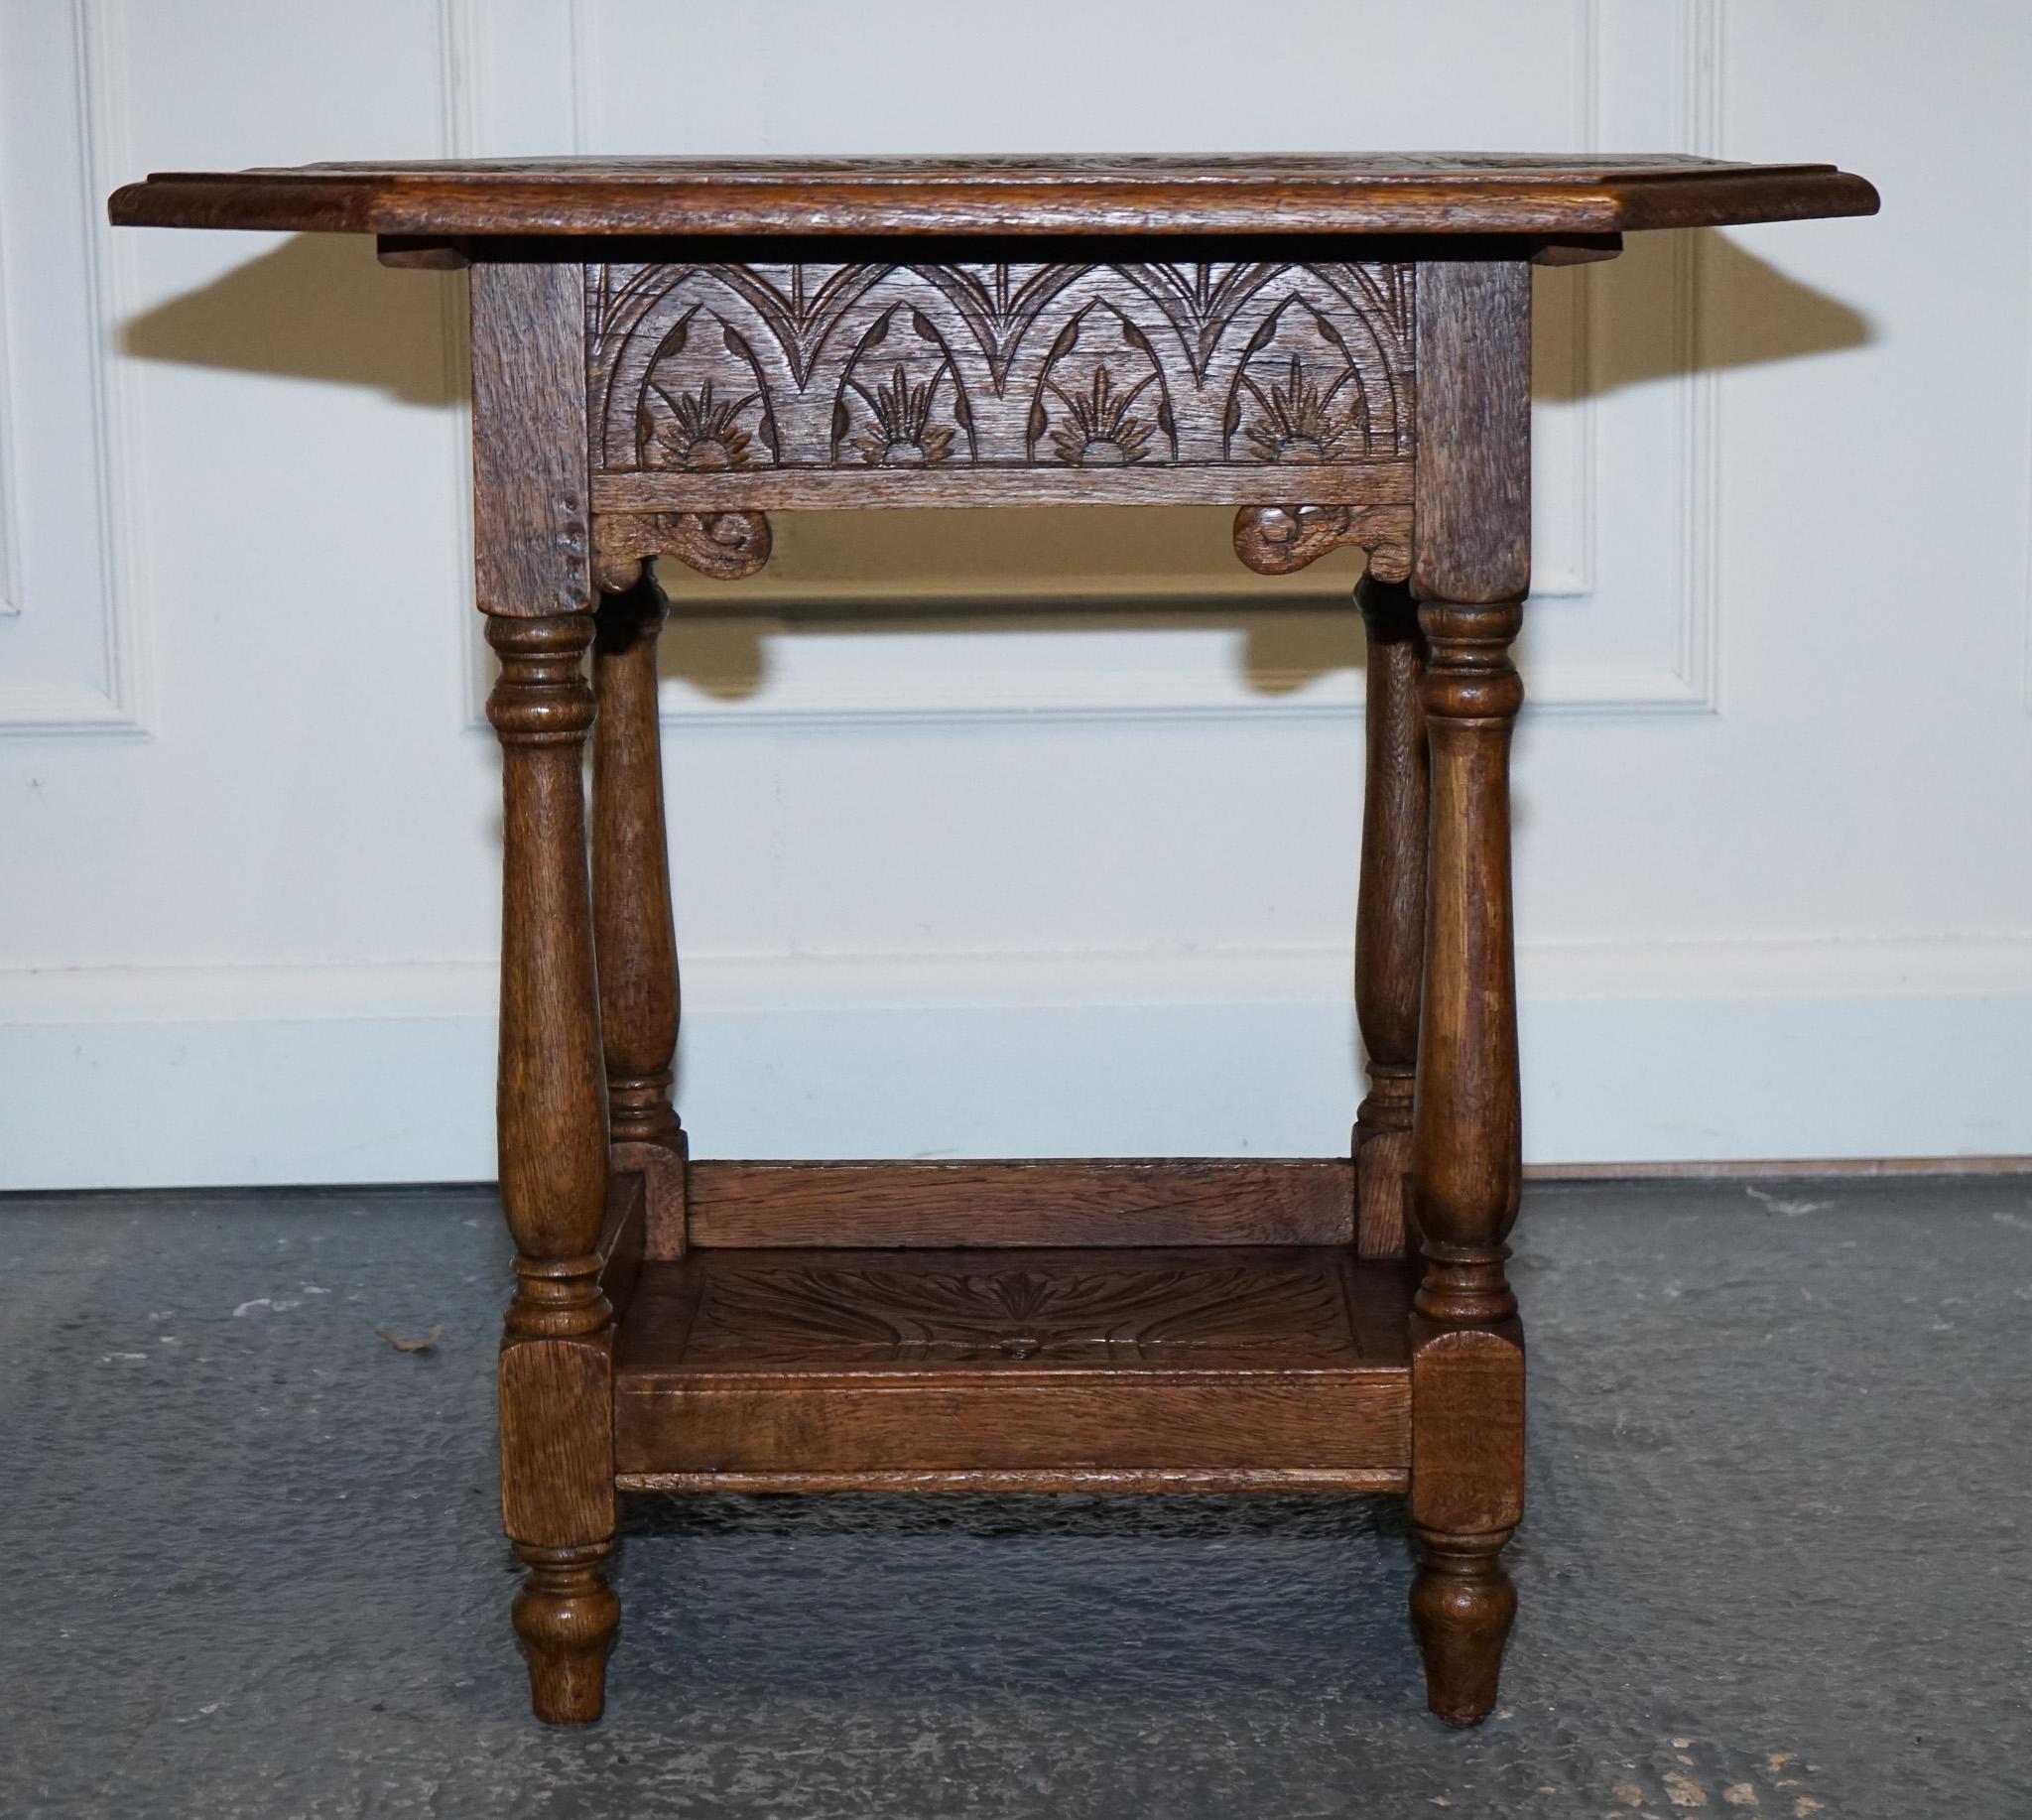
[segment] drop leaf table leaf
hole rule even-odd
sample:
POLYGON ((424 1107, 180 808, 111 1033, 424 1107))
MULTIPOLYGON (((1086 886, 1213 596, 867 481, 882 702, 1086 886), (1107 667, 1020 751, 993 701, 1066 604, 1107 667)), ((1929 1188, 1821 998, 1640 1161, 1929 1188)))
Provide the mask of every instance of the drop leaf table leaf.
POLYGON ((501 669, 487 709, 502 747, 505 797, 499 1099, 500 1189, 519 1256, 498 1366, 504 1524, 529 1573, 513 1607, 541 1719, 597 1719, 619 1606, 605 1579, 620 1492, 696 1490, 1357 1491, 1406 1495, 1421 1558, 1410 1600, 1435 1713, 1470 1725, 1490 1712, 1516 1599, 1498 1559, 1523 1510, 1523 1340, 1504 1262, 1521 1181, 1507 763, 1522 688, 1509 656, 1529 585, 1529 314, 1532 265, 1612 257, 1624 232, 1873 212, 1870 185, 1827 166, 1425 154, 1257 158, 523 161, 158 175, 111 197, 115 224, 374 233, 388 265, 470 269, 476 592, 501 669), (680 1011, 657 720, 658 556, 735 581, 768 563, 771 509, 1193 503, 1233 506, 1236 556, 1259 573, 1289 573, 1346 542, 1366 551, 1367 755, 1354 990, 1370 1079, 1345 1159, 693 1163, 670 1094, 680 1011))

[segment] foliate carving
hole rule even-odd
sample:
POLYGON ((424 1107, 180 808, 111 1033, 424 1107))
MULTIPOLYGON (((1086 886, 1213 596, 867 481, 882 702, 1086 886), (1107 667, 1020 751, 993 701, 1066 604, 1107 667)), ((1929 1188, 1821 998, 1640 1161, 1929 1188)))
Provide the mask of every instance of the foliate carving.
POLYGON ((1171 1263, 1148 1266, 969 1262, 961 1268, 839 1261, 713 1264, 686 1347, 686 1364, 870 1364, 1114 1361, 1204 1365, 1224 1363, 1351 1362, 1358 1356, 1339 1276, 1334 1265, 1171 1263))
MULTIPOLYGON (((1412 453, 1413 304, 1409 264, 1242 262, 1180 264, 611 264, 586 267, 594 469, 611 474, 901 469, 1344 467, 1404 461, 1412 453)), ((741 503, 723 477, 709 503, 741 503)))

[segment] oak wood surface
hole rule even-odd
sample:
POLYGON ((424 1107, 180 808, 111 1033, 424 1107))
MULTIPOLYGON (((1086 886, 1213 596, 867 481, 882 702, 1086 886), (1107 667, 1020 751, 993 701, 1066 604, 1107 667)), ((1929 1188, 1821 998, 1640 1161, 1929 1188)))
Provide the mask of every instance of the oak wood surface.
POLYGON ((632 1383, 661 1378, 838 1371, 857 1377, 943 1377, 983 1371, 998 1377, 1119 1369, 1140 1372, 1401 1368, 1406 1361, 1406 1287, 1402 1271, 1365 1265, 1337 1246, 1156 1247, 697 1250, 678 1260, 647 1260, 637 1292, 639 1319, 625 1329, 621 1365, 632 1383))
POLYGON ((1378 572, 1402 579, 1410 559, 1414 402, 1414 268, 1407 262, 1281 258, 1164 261, 591 261, 584 269, 596 568, 603 586, 626 587, 645 555, 670 555, 722 580, 745 578, 767 562, 771 538, 758 508, 1286 501, 1237 523, 1237 553, 1280 572, 1320 554, 1322 526, 1370 550, 1378 572), (1276 534, 1293 511, 1303 524, 1302 550, 1276 534))
POLYGON ((503 1202, 518 1253, 499 1365, 504 1524, 529 1573, 513 1609, 540 1718, 596 1719, 619 1607, 604 1580, 617 1491, 1407 1491, 1420 1563, 1410 1602, 1436 1714, 1468 1725, 1490 1712, 1515 1602, 1500 1555, 1522 1512, 1524 1357, 1504 1262, 1521 1180, 1507 754, 1522 692, 1509 657, 1529 580, 1529 265, 1612 257, 1627 230, 1873 212, 1875 191, 1827 165, 1744 166, 1684 157, 1386 155, 1254 158, 556 160, 167 174, 112 196, 115 223, 375 233, 389 264, 471 270, 476 580, 502 673, 488 702, 505 775, 499 1142, 503 1202), (669 1093, 680 1005, 656 721, 657 555, 732 581, 762 568, 776 508, 1163 502, 1230 504, 1239 560, 1284 575, 1344 542, 1364 546, 1369 703, 1355 1002, 1371 1070, 1352 1158, 702 1164, 690 1168, 669 1093), (594 728, 590 871, 579 766, 594 728), (598 604, 597 705, 581 669, 598 604))
POLYGON ((1206 261, 670 261, 588 263, 586 329, 596 469, 708 473, 775 468, 1105 468, 1295 463, 1334 466, 1408 455, 1412 422, 1413 281, 1409 263, 1276 259, 1206 261))
POLYGON ((610 1171, 606 1213, 596 1252, 599 1262, 598 1283, 617 1323, 624 1318, 634 1293, 647 1251, 647 1188, 642 1174, 610 1171))
POLYGON ((752 1494, 899 1493, 1004 1495, 1379 1494, 1404 1493, 1409 1483, 1407 1470, 1397 1467, 1202 1468, 1198 1467, 1118 1468, 1085 1466, 1065 1468, 887 1471, 698 1471, 621 1473, 616 1486, 623 1492, 752 1494))
POLYGON ((691 1169, 691 1242, 703 1246, 1060 1246, 1310 1244, 1346 1243, 1353 1232, 1353 1171, 1344 1158, 1300 1159, 1136 1159, 852 1162, 696 1161, 691 1169))
POLYGON ((473 400, 473 518, 477 605, 488 615, 534 615, 578 611, 590 604, 589 524, 591 510, 586 454, 586 391, 576 275, 571 268, 545 265, 490 265, 471 274, 471 376, 473 400))
POLYGON ((1405 1272, 1358 1263, 1343 1246, 976 1251, 694 1250, 681 1260, 648 1263, 617 1352, 616 1468, 621 1475, 712 1472, 826 1474, 1132 1469, 1402 1471, 1409 1446, 1405 1272))
POLYGON ((1232 531, 1233 548, 1242 565, 1262 575, 1296 574, 1338 547, 1350 544, 1363 548, 1368 556, 1367 575, 1379 582, 1402 583, 1409 574, 1412 514, 1408 504, 1306 504, 1294 498, 1275 506, 1248 506, 1237 512, 1232 531))
POLYGON ((1521 1329, 1513 1318, 1471 1328, 1415 1316, 1411 1329, 1413 1398, 1411 1515, 1420 1561, 1410 1606, 1427 1670, 1429 1706, 1442 1720, 1457 1726, 1476 1724, 1494 1709, 1503 1651, 1516 1611, 1516 1595, 1501 1565, 1501 1553, 1522 1514, 1524 1463, 1524 1355, 1521 1329))
POLYGON ((1415 482, 1411 585, 1417 596, 1475 603, 1521 597, 1528 589, 1530 557, 1530 268, 1514 262, 1433 262, 1420 269, 1416 364, 1429 379, 1418 400, 1419 457, 1415 482))
MULTIPOLYGON (((580 767, 594 706, 580 663, 593 628, 586 614, 492 617, 488 634, 502 665, 486 711, 502 746, 504 878, 497 1116, 502 1199, 516 1246, 516 1291, 506 1317, 499 1366, 503 1525, 530 1572, 513 1605, 513 1621, 531 1667, 532 1703, 539 1716, 561 1723, 587 1723, 601 1713, 603 1663, 619 1611, 600 1571, 615 1525, 611 1432, 611 1310, 601 1289, 599 1247, 608 1213, 607 1137, 580 767)), ((517 420, 496 398, 488 405, 487 434, 506 435, 517 420)))
POLYGON ((1669 155, 1614 157, 1429 153, 1238 157, 1003 157, 814 159, 555 159, 406 164, 330 164, 234 172, 161 173, 116 192, 110 203, 114 223, 454 236, 509 234, 825 235, 1278 233, 1396 232, 1601 235, 1648 227, 1679 227, 1872 212, 1878 199, 1867 182, 1824 165, 1746 165, 1669 155))
POLYGON ((658 707, 657 644, 669 606, 652 573, 641 572, 628 592, 602 595, 597 609, 593 663, 598 711, 592 737, 592 809, 590 849, 596 958, 610 1129, 610 1167, 637 1172, 644 1187, 651 1249, 683 1249, 687 1138, 670 1100, 681 1005, 668 857, 658 707))
POLYGON ((1422 694, 1429 760, 1426 926, 1413 1125, 1411 1218, 1425 1265, 1414 1304, 1412 1522, 1421 1560, 1410 1600, 1433 1712, 1452 1725, 1476 1724, 1492 1710, 1516 1598, 1499 1558, 1522 1509, 1523 1353, 1504 1262, 1521 1187, 1521 1114, 1511 878, 1509 751, 1524 691, 1510 657, 1529 581, 1529 272, 1516 265, 1461 262, 1421 269, 1419 355, 1433 382, 1423 391, 1412 585, 1427 653, 1422 694))
POLYGON ((1358 1186, 1358 1245, 1364 1256, 1398 1256, 1406 1251, 1406 1183, 1411 1165, 1411 1132, 1425 942, 1430 768, 1422 694, 1426 664, 1425 644, 1409 588, 1372 572, 1357 585, 1356 598, 1366 629, 1366 756, 1355 951, 1355 1005, 1367 1060, 1369 1091, 1358 1109, 1354 1139, 1358 1186))
MULTIPOLYGON (((594 508, 603 513, 726 513, 740 510, 882 509, 938 505, 959 507, 1173 504, 1248 505, 1274 501, 1281 504, 1408 505, 1413 495, 1413 463, 1393 457, 1328 466, 1280 465, 1271 473, 1239 462, 1199 467, 1130 465, 1101 467, 1035 466, 944 467, 932 471, 888 468, 760 468, 723 472, 644 471, 595 475, 590 488, 594 508)), ((658 548, 657 554, 685 555, 684 550, 658 548)))

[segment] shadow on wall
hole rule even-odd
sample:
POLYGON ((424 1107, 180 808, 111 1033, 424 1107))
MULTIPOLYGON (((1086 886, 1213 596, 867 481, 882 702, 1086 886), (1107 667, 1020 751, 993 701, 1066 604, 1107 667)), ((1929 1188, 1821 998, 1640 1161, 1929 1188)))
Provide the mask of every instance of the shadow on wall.
MULTIPOLYGON (((767 687, 770 645, 810 627, 874 636, 906 622, 912 631, 1227 629, 1239 634, 1240 662, 1250 688, 1266 696, 1290 693, 1363 661, 1360 618, 1344 604, 1362 566, 1358 551, 1339 551, 1297 578, 1256 578, 1231 559, 1226 508, 1099 508, 1001 513, 897 513, 778 515, 778 560, 757 582, 727 585, 662 565, 678 612, 702 622, 663 641, 663 672, 718 699, 748 699, 767 687), (771 586, 804 569, 854 582, 851 600, 799 598, 794 588, 771 586), (928 597, 942 602, 936 617, 912 611, 928 597), (942 591, 970 603, 954 612, 942 591)), ((454 323, 462 277, 383 269, 363 236, 300 235, 122 325, 121 349, 131 357, 375 388, 404 403, 447 410, 461 398, 466 378, 454 323)), ((1867 320, 1840 301, 1798 283, 1714 229, 1685 236, 1635 235, 1618 261, 1539 273, 1537 396, 1550 403, 1601 397, 1635 385, 1853 348, 1871 338, 1867 320), (1575 286, 1588 289, 1588 343, 1580 358, 1554 345, 1572 315, 1554 304, 1575 286), (1675 293, 1694 274, 1699 302, 1691 335, 1675 293)))
POLYGON ((393 271, 379 265, 372 242, 362 235, 292 235, 205 285, 129 319, 121 327, 120 350, 136 359, 219 368, 379 390, 406 404, 444 409, 459 401, 466 383, 461 363, 448 359, 445 325, 455 286, 461 317, 464 280, 459 275, 393 271))

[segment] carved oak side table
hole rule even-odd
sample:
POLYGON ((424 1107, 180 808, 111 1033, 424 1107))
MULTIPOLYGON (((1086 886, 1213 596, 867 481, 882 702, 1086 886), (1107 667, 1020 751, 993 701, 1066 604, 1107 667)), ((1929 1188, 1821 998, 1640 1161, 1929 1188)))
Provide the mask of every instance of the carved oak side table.
POLYGON ((1522 691, 1508 655, 1528 585, 1530 264, 1612 256, 1624 231, 1872 212, 1872 188, 1828 166, 1750 167, 1682 158, 1358 157, 1253 160, 661 161, 351 166, 155 177, 112 197, 115 223, 375 233, 388 264, 470 268, 477 598, 501 666, 488 711, 504 751, 505 835, 499 1100, 500 1187, 519 1255, 498 1367, 505 1528, 530 1572, 513 1608, 541 1719, 596 1719, 619 1607, 604 1578, 620 1491, 1353 1491, 1406 1493, 1421 1559, 1410 1601, 1435 1713, 1462 1725, 1488 1714, 1516 1600, 1498 1558, 1522 1511, 1523 1344, 1504 1263, 1521 1178, 1506 756, 1522 691), (1183 502, 1232 505, 1241 562, 1282 574, 1346 541, 1369 555, 1357 597, 1370 634, 1356 1007, 1370 1065, 1351 1157, 1281 1161, 693 1162, 669 1094, 680 1010, 656 718, 657 556, 737 580, 767 562, 770 509, 1183 502), (591 734, 590 842, 580 786, 591 734))

